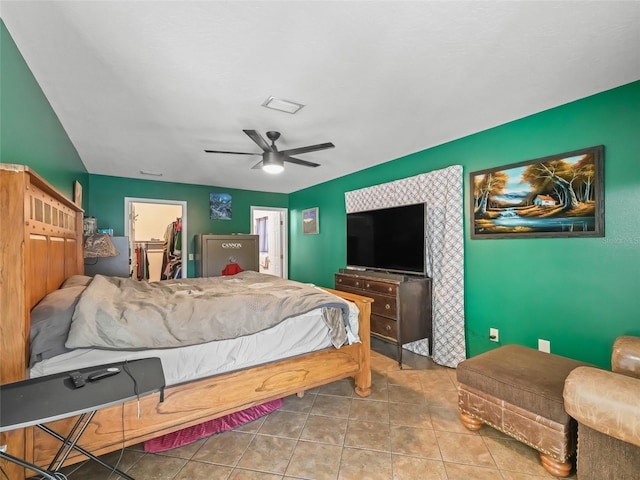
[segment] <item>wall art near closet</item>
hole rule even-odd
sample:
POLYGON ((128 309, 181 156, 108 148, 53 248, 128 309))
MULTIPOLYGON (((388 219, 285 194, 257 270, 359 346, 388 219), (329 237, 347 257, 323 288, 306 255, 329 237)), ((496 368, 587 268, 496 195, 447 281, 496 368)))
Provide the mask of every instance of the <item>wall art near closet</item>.
POLYGON ((313 207, 315 208, 307 209, 302 211, 302 234, 319 234, 319 211, 318 207, 313 207))
POLYGON ((545 237, 604 237, 604 180, 603 175, 604 147, 600 145, 583 149, 470 173, 470 203, 471 239, 496 238, 545 237))
POLYGON ((218 220, 232 220, 232 197, 230 194, 222 193, 210 193, 210 218, 218 220))

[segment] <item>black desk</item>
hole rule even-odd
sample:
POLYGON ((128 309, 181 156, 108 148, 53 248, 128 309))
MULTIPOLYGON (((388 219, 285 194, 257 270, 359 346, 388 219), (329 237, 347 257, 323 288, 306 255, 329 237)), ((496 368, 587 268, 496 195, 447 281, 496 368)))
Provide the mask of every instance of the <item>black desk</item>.
POLYGON ((31 426, 36 426, 61 441, 62 445, 46 470, 1 451, 0 457, 36 472, 48 479, 53 480, 58 479, 54 475, 60 468, 72 450, 78 451, 126 479, 134 480, 122 472, 108 465, 76 444, 93 417, 98 410, 159 391, 162 402, 165 381, 160 358, 148 358, 91 367, 79 370, 86 377, 91 373, 111 367, 118 367, 121 371, 116 375, 91 382, 87 381, 85 387, 74 388, 68 372, 30 379, 0 386, 0 432, 31 426), (77 415, 81 415, 66 438, 42 424, 77 415))

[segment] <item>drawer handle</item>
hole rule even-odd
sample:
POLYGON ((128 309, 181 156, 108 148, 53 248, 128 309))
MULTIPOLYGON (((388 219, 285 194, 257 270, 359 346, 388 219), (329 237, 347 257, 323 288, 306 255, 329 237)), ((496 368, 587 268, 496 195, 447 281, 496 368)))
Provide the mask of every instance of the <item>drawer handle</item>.
POLYGON ((385 330, 389 332, 391 331, 391 327, 390 325, 386 325, 385 328, 385 330))
POLYGON ((388 290, 390 292, 394 291, 393 290, 392 287, 389 287, 388 290))
POLYGON ((356 286, 360 286, 360 284, 358 281, 356 282, 355 283, 356 286))
POLYGON ((385 307, 386 310, 390 310, 391 309, 391 305, 390 304, 386 304, 385 307))
POLYGON ((342 278, 338 279, 338 283, 342 283, 342 279, 340 279, 342 278))
POLYGON ((367 288, 370 288, 370 284, 368 282, 366 285, 367 288))

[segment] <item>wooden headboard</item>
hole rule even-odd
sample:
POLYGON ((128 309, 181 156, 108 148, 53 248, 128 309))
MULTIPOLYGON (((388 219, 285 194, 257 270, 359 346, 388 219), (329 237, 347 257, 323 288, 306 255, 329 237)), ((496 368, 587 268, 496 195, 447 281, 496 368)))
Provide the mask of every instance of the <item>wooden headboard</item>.
MULTIPOLYGON (((42 178, 26 166, 0 163, 0 384, 26 379, 29 354, 30 311, 46 294, 58 288, 71 275, 83 273, 83 211, 42 178)), ((0 433, 0 445, 8 445, 7 452, 22 459, 33 441, 32 429, 21 430, 0 433)), ((24 470, 14 464, 3 461, 2 466, 9 478, 24 478, 24 470)))
POLYGON ((29 351, 30 310, 48 293, 58 288, 67 277, 83 272, 83 246, 82 241, 83 211, 27 166, 10 164, 0 164, 0 209, 2 213, 0 228, 0 322, 0 384, 26 379, 29 351))

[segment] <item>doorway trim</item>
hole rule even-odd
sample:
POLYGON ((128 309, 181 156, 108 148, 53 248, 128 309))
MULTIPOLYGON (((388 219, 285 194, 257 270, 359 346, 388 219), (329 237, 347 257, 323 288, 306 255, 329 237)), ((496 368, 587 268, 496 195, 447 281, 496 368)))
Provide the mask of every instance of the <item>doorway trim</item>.
POLYGON ((182 247, 182 253, 181 253, 183 265, 182 272, 182 278, 188 278, 188 261, 191 259, 188 253, 187 234, 187 202, 183 201, 159 199, 142 198, 132 197, 125 197, 124 202, 125 206, 124 210, 125 214, 124 225, 125 236, 129 236, 130 242, 134 242, 135 239, 130 239, 131 211, 131 205, 135 203, 144 203, 162 205, 180 205, 182 208, 182 229, 181 233, 182 247))
POLYGON ((250 209, 250 233, 255 234, 254 230, 255 224, 255 211, 266 211, 279 212, 281 220, 280 229, 280 236, 282 239, 282 278, 288 279, 288 208, 273 207, 251 206, 250 209))

